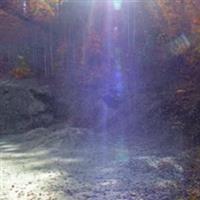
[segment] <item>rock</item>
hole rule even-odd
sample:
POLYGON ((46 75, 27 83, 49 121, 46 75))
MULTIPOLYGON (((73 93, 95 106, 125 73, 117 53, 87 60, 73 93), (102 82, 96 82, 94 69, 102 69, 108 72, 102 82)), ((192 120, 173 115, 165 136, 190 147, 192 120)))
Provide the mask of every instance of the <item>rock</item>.
POLYGON ((69 115, 69 105, 63 100, 56 99, 55 104, 56 106, 54 108, 55 113, 55 117, 59 119, 67 119, 69 115))
POLYGON ((161 158, 156 156, 144 156, 142 157, 136 157, 131 159, 128 164, 132 170, 136 172, 149 173, 154 173, 158 175, 160 177, 165 178, 178 179, 182 176, 183 172, 183 167, 172 157, 165 157, 161 158))
POLYGON ((154 157, 147 157, 149 156, 146 157, 132 158, 130 162, 128 163, 132 170, 138 172, 146 173, 151 172, 155 170, 155 166, 157 161, 154 157))
POLYGON ((30 129, 45 126, 51 124, 54 118, 53 111, 53 98, 50 92, 47 87, 43 87, 36 84, 24 82, 22 80, 18 81, 13 81, 1 81, 0 84, 0 134, 9 133, 22 133, 30 129))

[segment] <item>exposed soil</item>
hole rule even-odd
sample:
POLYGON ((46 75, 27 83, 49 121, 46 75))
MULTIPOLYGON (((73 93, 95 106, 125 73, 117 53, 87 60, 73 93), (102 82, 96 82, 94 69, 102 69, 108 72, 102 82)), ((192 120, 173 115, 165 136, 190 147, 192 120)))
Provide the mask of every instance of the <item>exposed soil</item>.
POLYGON ((181 148, 172 144, 163 146, 151 138, 136 135, 128 136, 124 133, 113 135, 106 133, 95 133, 86 129, 71 128, 65 125, 61 126, 55 126, 49 129, 39 128, 22 135, 16 135, 1 136, 0 148, 1 148, 0 160, 1 187, 0 196, 2 200, 40 200, 54 200, 52 199, 61 200, 65 199, 70 200, 84 200, 88 199, 93 200, 118 200, 122 199, 129 200, 164 200, 189 199, 187 191, 185 188, 186 176, 185 169, 189 168, 189 164, 184 161, 187 160, 186 154, 181 153, 181 148))

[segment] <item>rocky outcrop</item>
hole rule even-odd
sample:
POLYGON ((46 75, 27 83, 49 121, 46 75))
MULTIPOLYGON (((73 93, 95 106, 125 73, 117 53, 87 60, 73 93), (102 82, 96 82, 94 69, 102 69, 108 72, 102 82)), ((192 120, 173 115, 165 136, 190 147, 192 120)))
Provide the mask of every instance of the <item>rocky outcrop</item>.
POLYGON ((38 127, 46 126, 50 124, 54 120, 53 111, 53 98, 47 86, 39 86, 35 82, 27 81, 1 81, 0 84, 0 134, 9 133, 21 133, 27 130, 38 127))

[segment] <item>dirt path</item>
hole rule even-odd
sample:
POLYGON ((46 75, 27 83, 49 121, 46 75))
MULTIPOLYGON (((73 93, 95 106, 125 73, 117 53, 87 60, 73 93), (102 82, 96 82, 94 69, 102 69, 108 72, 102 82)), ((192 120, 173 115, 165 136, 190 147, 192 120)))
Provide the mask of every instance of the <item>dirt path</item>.
POLYGON ((179 161, 170 151, 166 152, 162 150, 162 146, 154 146, 151 141, 144 138, 137 138, 131 139, 123 134, 113 136, 106 133, 102 134, 95 134, 87 130, 67 127, 44 129, 43 128, 34 130, 24 135, 12 136, 1 136, 0 145, 0 179, 1 181, 0 200, 60 200, 127 200, 168 200, 184 199, 182 187, 184 169, 179 161))

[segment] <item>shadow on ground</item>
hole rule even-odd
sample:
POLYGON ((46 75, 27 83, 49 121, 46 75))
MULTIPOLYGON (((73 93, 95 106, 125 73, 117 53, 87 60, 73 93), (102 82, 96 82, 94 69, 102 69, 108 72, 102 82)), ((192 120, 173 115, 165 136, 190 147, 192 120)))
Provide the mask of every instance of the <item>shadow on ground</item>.
POLYGON ((125 134, 121 134, 112 135, 105 132, 97 134, 88 130, 84 129, 73 128, 66 126, 65 127, 45 129, 45 128, 36 129, 23 135, 19 135, 1 136, 0 148, 1 168, 1 198, 10 200, 21 199, 56 199, 60 200, 64 199, 83 200, 87 199, 96 200, 113 199, 138 200, 187 199, 184 192, 185 176, 183 160, 181 156, 177 156, 177 152, 171 151, 164 151, 162 146, 153 142, 149 139, 136 136, 131 138, 125 134))

